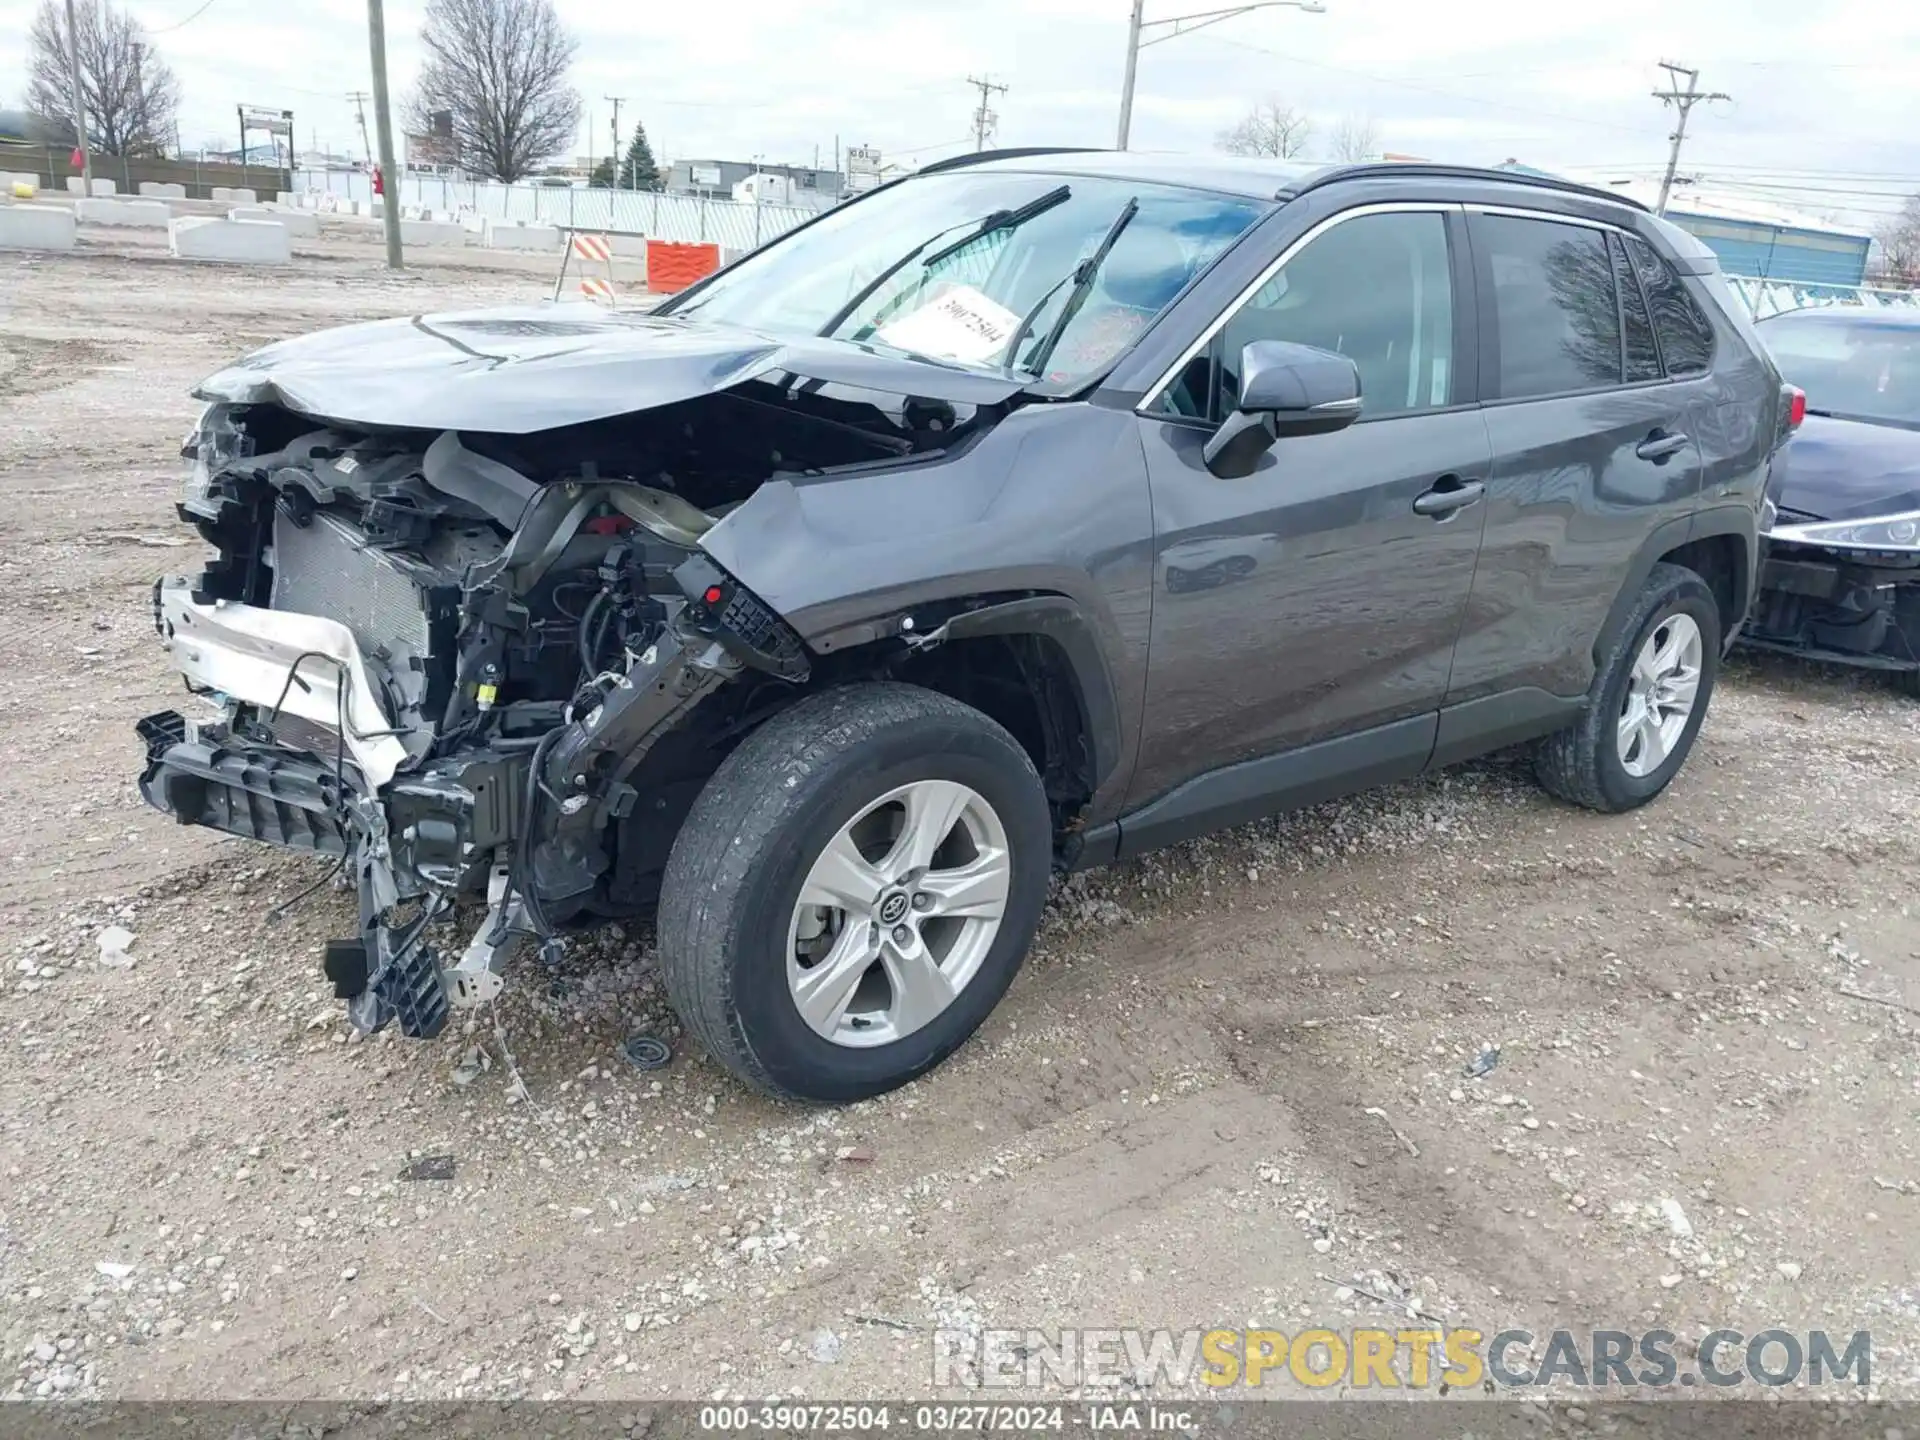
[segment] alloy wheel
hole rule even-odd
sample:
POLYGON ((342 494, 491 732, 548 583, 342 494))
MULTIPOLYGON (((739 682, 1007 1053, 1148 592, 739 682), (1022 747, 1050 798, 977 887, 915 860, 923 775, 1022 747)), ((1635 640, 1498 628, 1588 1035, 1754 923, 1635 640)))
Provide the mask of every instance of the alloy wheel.
POLYGON ((944 780, 920 780, 890 790, 843 825, 813 862, 801 887, 787 935, 787 977, 794 1005, 811 1030, 838 1045, 868 1047, 891 1043, 924 1027, 949 1007, 978 973, 999 931, 1008 901, 1013 866, 1005 828, 990 804, 966 785, 944 780))

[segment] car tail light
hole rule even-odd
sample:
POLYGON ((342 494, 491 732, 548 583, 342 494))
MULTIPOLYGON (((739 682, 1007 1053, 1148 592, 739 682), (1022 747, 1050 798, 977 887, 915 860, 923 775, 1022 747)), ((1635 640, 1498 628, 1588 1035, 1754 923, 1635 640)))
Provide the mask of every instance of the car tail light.
POLYGON ((1786 423, 1789 432, 1797 430, 1804 421, 1807 411, 1807 397, 1805 392, 1797 387, 1789 385, 1782 388, 1787 402, 1786 423))

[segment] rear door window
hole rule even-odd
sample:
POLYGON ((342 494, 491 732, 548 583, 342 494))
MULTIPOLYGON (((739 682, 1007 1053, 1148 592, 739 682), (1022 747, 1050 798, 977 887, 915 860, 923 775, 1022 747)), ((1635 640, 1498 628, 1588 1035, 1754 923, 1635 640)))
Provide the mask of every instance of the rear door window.
POLYGON ((1491 341, 1495 396, 1510 399, 1580 392, 1623 383, 1622 333, 1613 263, 1605 232, 1589 227, 1501 215, 1474 215, 1471 221, 1476 262, 1493 305, 1495 325, 1491 341))
POLYGON ((1704 374, 1712 367, 1713 333, 1710 323, 1686 290, 1678 274, 1652 247, 1635 236, 1624 241, 1651 307, 1652 321, 1667 375, 1674 378, 1704 374))

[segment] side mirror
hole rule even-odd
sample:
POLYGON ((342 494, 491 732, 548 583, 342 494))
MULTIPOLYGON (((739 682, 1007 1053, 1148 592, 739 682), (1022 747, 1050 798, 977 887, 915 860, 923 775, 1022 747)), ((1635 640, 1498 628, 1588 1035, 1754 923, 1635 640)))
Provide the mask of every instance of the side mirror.
POLYGON ((1280 341, 1255 341, 1242 348, 1240 370, 1240 396, 1236 413, 1228 417, 1204 448, 1203 459, 1210 472, 1221 478, 1240 478, 1253 472, 1262 456, 1280 436, 1329 433, 1349 426, 1361 413, 1361 387, 1359 373, 1350 358, 1313 347, 1280 341))

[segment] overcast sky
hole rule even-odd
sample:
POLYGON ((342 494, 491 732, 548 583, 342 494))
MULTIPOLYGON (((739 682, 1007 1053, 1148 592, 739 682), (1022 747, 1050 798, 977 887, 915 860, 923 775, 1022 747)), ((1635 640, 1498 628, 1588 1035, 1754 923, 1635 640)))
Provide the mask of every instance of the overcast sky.
MULTIPOLYGON (((1768 186, 1770 198, 1813 213, 1872 217, 1920 186, 1920 7, 1847 0, 1816 6, 1800 0, 1610 0, 1606 5, 1558 5, 1536 0, 1326 0, 1327 14, 1264 9, 1143 51, 1133 129, 1135 149, 1205 149, 1254 102, 1273 96, 1310 113, 1324 137, 1343 116, 1370 118, 1381 147, 1441 159, 1658 171, 1673 118, 1649 93, 1664 82, 1663 57, 1699 67, 1704 88, 1729 91, 1734 100, 1694 109, 1683 167, 1716 181, 1768 186)), ((1130 0, 730 0, 687 6, 556 0, 581 44, 575 79, 592 115, 591 153, 607 151, 612 94, 624 96, 623 124, 644 120, 658 158, 751 158, 829 164, 836 144, 875 144, 886 158, 919 162, 972 147, 973 74, 1010 86, 994 99, 1000 144, 1112 144, 1130 0)), ((183 83, 182 139, 233 144, 235 102, 293 108, 301 146, 359 149, 348 92, 368 86, 365 10, 361 1, 129 0, 183 83)), ((23 97, 26 33, 36 0, 0 0, 0 103, 23 97)), ((423 3, 388 0, 389 66, 398 97, 415 73, 423 3)), ((1217 8, 1228 0, 1148 0, 1147 18, 1217 8)))

